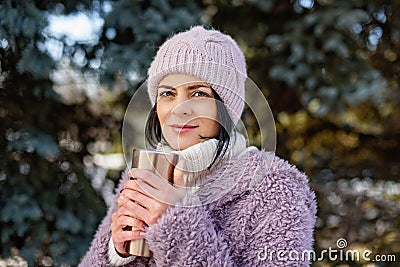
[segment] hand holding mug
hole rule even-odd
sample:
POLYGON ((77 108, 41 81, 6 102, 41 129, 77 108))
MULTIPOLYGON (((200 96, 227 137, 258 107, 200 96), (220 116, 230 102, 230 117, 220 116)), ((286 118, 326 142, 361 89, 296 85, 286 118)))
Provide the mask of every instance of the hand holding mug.
POLYGON ((129 256, 127 251, 139 256, 150 256, 149 250, 143 239, 143 232, 146 231, 146 227, 155 224, 168 208, 183 198, 185 194, 185 190, 175 185, 183 186, 183 174, 179 168, 175 168, 177 161, 177 155, 165 154, 158 152, 142 150, 135 150, 132 166, 140 168, 132 168, 128 174, 131 179, 125 182, 118 201, 118 208, 117 212, 113 214, 111 227, 112 233, 112 237, 116 251, 122 256, 129 256), (131 240, 136 243, 128 242, 131 240), (167 159, 166 155, 170 156, 167 159))

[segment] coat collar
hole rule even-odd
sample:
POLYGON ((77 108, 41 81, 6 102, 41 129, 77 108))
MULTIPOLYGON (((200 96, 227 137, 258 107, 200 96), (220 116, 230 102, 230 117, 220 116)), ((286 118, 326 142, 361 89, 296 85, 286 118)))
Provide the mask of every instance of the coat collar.
POLYGON ((216 206, 220 206, 227 202, 234 200, 241 195, 246 194, 250 191, 255 190, 264 180, 266 176, 268 168, 274 159, 274 154, 256 149, 248 149, 239 156, 227 162, 222 166, 206 177, 201 184, 200 189, 195 194, 200 200, 201 204, 207 204, 211 210, 216 206))

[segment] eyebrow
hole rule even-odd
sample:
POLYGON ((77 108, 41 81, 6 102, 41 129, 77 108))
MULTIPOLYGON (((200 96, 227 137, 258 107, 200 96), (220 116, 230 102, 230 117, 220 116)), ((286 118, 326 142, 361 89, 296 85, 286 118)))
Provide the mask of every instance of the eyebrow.
MULTIPOLYGON (((188 90, 194 90, 202 87, 206 87, 210 89, 212 88, 207 84, 205 83, 198 83, 200 84, 196 84, 190 85, 188 86, 188 90)), ((158 89, 163 88, 171 90, 176 90, 176 88, 168 85, 160 85, 156 88, 158 89)))

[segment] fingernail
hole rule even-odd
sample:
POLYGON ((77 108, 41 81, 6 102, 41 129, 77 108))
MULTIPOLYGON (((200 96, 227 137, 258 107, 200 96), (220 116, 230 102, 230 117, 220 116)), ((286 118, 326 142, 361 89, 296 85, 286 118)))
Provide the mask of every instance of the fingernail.
POLYGON ((124 195, 121 194, 119 197, 122 201, 124 199, 124 195))
POLYGON ((139 235, 142 236, 146 236, 146 232, 140 232, 139 235))

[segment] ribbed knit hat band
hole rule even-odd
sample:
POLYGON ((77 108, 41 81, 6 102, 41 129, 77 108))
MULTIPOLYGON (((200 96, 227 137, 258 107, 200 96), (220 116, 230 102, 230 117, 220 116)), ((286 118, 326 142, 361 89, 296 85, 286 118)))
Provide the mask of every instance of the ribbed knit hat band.
POLYGON ((182 73, 194 76, 208 83, 219 95, 227 108, 232 119, 235 125, 240 118, 244 107, 244 87, 247 76, 246 71, 246 65, 244 55, 234 40, 229 36, 215 30, 207 30, 200 26, 196 26, 187 31, 175 35, 165 42, 158 51, 148 71, 148 91, 151 102, 155 104, 157 92, 157 87, 160 82, 166 75, 176 73, 182 73))

